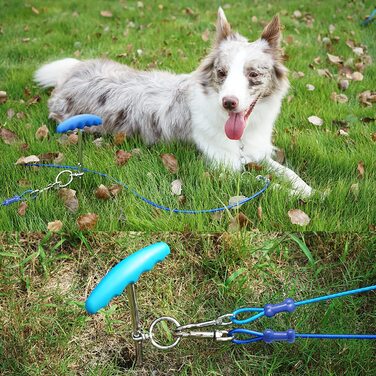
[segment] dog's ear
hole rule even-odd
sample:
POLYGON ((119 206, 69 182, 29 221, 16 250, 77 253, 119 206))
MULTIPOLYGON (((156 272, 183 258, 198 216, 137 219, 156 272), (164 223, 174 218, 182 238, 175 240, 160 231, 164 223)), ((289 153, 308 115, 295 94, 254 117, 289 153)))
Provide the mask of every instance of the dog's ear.
POLYGON ((278 15, 275 15, 271 21, 264 29, 262 33, 261 38, 267 41, 270 47, 275 48, 279 48, 280 44, 281 34, 280 30, 281 30, 280 20, 278 15))
POLYGON ((227 20, 224 12, 222 8, 220 7, 219 6, 218 12, 216 26, 216 44, 218 45, 223 40, 230 36, 232 33, 231 27, 227 20))

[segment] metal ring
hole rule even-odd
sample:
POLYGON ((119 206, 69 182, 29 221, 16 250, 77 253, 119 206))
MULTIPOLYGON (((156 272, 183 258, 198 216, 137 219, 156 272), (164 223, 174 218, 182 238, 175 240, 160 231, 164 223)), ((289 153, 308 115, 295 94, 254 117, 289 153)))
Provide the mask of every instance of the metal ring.
POLYGON ((73 180, 73 176, 72 171, 68 170, 63 170, 56 176, 55 180, 55 184, 56 184, 60 187, 58 188, 63 188, 69 185, 73 180), (67 183, 63 185, 59 179, 62 174, 65 174, 63 173, 68 173, 70 175, 67 183))
POLYGON ((154 346, 159 349, 165 350, 170 349, 174 347, 180 342, 181 338, 182 337, 178 337, 172 344, 168 345, 163 345, 156 341, 154 338, 153 330, 154 330, 155 325, 162 321, 167 321, 171 322, 177 326, 175 327, 180 327, 180 323, 175 319, 171 317, 165 316, 163 316, 153 321, 150 327, 149 332, 149 337, 152 344, 154 346))

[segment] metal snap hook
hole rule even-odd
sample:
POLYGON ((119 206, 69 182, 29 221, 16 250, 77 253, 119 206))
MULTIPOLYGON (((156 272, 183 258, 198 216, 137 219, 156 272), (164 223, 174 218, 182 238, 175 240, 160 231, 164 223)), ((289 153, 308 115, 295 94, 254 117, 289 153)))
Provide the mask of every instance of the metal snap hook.
POLYGON ((63 170, 56 176, 55 181, 55 186, 56 184, 59 188, 63 188, 66 187, 71 184, 71 183, 73 180, 73 176, 72 171, 68 170, 63 170), (64 174, 69 174, 69 176, 68 181, 64 184, 60 181, 60 177, 64 174))
POLYGON ((181 340, 181 337, 178 337, 173 343, 169 345, 165 345, 161 344, 157 341, 154 338, 154 334, 153 332, 156 325, 160 322, 165 321, 172 322, 176 327, 180 327, 180 323, 175 319, 171 317, 167 316, 163 316, 163 317, 158 318, 152 322, 152 323, 149 330, 149 338, 151 342, 156 348, 160 349, 165 350, 173 348, 178 345, 178 344, 181 340))

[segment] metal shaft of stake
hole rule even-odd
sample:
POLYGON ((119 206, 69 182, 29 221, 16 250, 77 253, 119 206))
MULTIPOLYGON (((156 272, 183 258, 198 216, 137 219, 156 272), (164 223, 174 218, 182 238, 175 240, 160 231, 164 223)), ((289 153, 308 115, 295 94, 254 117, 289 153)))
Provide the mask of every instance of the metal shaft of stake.
MULTIPOLYGON (((82 146, 83 140, 83 134, 82 130, 79 130, 78 133, 78 160, 79 172, 82 173, 83 171, 83 144, 82 146)), ((82 190, 82 176, 80 176, 80 187, 82 190)))
MULTIPOLYGON (((131 318, 133 330, 133 334, 137 336, 141 330, 140 325, 139 314, 136 297, 135 285, 131 282, 126 288, 129 301, 130 305, 131 314, 131 318)), ((135 341, 136 365, 139 366, 143 363, 142 348, 142 341, 138 340, 140 341, 135 341)))

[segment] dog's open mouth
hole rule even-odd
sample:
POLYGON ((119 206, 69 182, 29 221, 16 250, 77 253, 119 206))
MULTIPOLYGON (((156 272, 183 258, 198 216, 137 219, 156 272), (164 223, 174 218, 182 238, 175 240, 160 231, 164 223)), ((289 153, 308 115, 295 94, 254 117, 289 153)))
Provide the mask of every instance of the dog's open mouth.
POLYGON ((229 112, 229 118, 226 122, 225 127, 225 132, 227 137, 232 140, 240 140, 244 132, 248 118, 252 112, 257 102, 258 98, 256 98, 245 112, 229 112))

